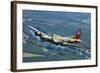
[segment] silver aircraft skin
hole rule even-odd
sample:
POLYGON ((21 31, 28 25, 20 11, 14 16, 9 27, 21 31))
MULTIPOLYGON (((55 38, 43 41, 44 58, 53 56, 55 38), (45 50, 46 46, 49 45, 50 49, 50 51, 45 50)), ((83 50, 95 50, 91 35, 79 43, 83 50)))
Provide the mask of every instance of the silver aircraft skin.
POLYGON ((87 44, 85 43, 80 39, 81 35, 81 29, 78 29, 75 35, 67 37, 56 35, 58 34, 51 34, 49 35, 43 32, 42 32, 35 28, 31 26, 28 26, 31 30, 35 32, 35 35, 40 37, 40 39, 54 44, 64 46, 70 46, 78 48, 82 48, 79 46, 73 45, 73 43, 78 43, 87 44))

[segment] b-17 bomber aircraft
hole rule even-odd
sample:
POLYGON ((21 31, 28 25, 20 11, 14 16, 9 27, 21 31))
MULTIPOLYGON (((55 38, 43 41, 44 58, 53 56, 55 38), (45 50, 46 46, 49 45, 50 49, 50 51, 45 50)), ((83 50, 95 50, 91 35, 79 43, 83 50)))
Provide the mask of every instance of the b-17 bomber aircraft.
MULTIPOLYGON (((58 45, 65 46, 71 46, 77 48, 83 48, 81 46, 77 46, 73 44, 76 43, 81 43, 87 45, 86 43, 85 43, 80 39, 81 35, 81 28, 77 30, 76 34, 72 36, 67 37, 56 35, 58 34, 47 34, 43 32, 42 32, 39 30, 31 26, 27 26, 33 31, 34 31, 35 35, 40 37, 40 39, 45 41, 48 42, 58 45)), ((89 48, 88 47, 88 49, 89 49, 89 48)))

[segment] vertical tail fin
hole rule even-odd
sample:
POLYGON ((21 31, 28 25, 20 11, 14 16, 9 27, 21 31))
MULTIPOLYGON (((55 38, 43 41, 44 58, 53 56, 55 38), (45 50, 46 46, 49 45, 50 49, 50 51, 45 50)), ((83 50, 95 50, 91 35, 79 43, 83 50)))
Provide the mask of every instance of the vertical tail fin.
POLYGON ((75 35, 74 36, 75 39, 80 39, 81 35, 81 28, 77 30, 75 35))

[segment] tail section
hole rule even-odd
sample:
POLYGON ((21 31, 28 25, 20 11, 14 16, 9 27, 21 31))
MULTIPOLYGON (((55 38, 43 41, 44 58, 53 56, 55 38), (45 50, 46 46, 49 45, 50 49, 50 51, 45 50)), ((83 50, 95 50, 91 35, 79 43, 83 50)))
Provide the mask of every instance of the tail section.
POLYGON ((81 35, 81 27, 80 30, 79 28, 74 36, 75 39, 80 39, 81 35))

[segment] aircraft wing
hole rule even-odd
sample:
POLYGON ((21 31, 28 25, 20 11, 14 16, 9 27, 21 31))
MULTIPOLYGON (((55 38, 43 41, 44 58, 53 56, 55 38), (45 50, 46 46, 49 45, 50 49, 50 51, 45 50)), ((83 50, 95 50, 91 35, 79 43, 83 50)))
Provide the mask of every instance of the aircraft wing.
POLYGON ((71 46, 71 47, 83 49, 83 48, 85 49, 89 49, 91 48, 79 46, 72 44, 65 42, 63 42, 63 45, 66 46, 71 46))
POLYGON ((82 41, 80 43, 88 46, 88 44, 82 41))
POLYGON ((41 32, 43 34, 47 34, 31 26, 27 25, 27 26, 35 32, 41 32))
POLYGON ((36 32, 38 31, 40 31, 35 28, 31 26, 27 25, 27 26, 36 32))

